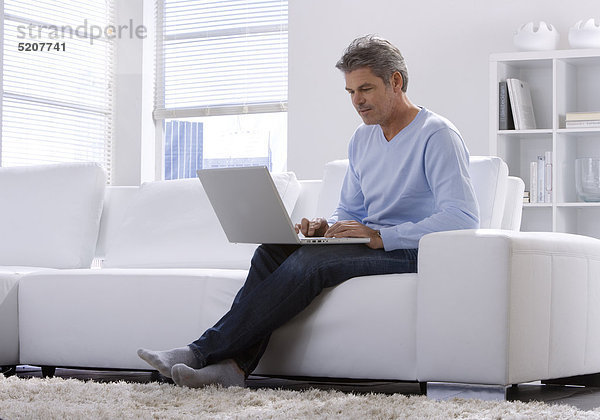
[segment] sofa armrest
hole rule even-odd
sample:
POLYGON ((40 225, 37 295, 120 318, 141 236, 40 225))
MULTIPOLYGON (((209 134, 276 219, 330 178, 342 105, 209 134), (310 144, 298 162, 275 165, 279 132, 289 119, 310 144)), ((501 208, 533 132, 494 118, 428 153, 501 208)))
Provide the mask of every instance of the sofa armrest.
POLYGON ((417 340, 419 381, 438 381, 505 385, 536 380, 600 372, 600 239, 561 233, 519 232, 481 229, 473 230, 442 232, 426 235, 420 242, 419 265, 417 340))

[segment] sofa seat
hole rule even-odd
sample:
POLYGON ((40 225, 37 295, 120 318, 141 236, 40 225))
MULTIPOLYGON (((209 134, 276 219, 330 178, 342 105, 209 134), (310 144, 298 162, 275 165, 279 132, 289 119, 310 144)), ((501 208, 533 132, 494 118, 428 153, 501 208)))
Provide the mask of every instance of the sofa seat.
POLYGON ((285 376, 306 376, 319 377, 394 380, 416 380, 417 359, 416 350, 417 285, 419 276, 415 273, 357 277, 324 291, 300 314, 273 333, 266 351, 254 374, 273 374, 285 376))
POLYGON ((181 346, 196 339, 198 334, 211 326, 228 310, 235 295, 242 285, 247 274, 246 270, 199 269, 116 269, 86 270, 74 269, 40 274, 34 273, 21 277, 19 289, 20 363, 26 364, 76 367, 131 369, 148 369, 147 364, 137 357, 136 350, 140 347, 163 349, 181 346))

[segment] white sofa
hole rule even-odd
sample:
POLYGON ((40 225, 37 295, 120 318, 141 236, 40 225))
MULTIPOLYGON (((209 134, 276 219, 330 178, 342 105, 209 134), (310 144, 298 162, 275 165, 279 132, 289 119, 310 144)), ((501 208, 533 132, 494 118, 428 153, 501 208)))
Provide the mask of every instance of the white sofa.
MULTIPOLYGON (((321 294, 307 309, 274 333, 255 374, 413 381, 427 382, 430 394, 445 388, 443 383, 479 384, 487 386, 503 398, 507 384, 600 372, 600 271, 600 240, 570 234, 518 232, 521 214, 523 181, 508 176, 507 166, 498 158, 476 157, 471 160, 471 172, 481 211, 482 229, 436 233, 425 236, 420 243, 419 273, 354 278, 321 294)), ((88 195, 74 194, 55 202, 60 212, 84 211, 73 200, 88 200, 86 225, 80 227, 88 243, 71 246, 72 261, 44 260, 43 264, 15 259, 27 269, 12 268, 11 259, 0 259, 0 314, 0 365, 26 364, 44 366, 148 370, 148 366, 135 355, 138 347, 165 349, 189 343, 227 311, 234 296, 243 283, 254 246, 228 244, 198 180, 157 181, 137 187, 110 187, 106 189, 90 176, 70 176, 88 195), (104 263, 102 269, 91 269, 90 243, 104 263)), ((297 181, 293 174, 276 174, 276 185, 294 221, 303 216, 329 215, 335 205, 347 162, 336 161, 326 165, 322 181, 297 181)), ((57 235, 75 231, 68 221, 51 219, 29 220, 32 226, 50 224, 57 235)), ((53 188, 17 183, 32 196, 53 188)), ((4 194, 2 178, 10 169, 0 170, 0 194, 4 194)), ((17 218, 23 209, 16 204, 12 215, 17 218)))

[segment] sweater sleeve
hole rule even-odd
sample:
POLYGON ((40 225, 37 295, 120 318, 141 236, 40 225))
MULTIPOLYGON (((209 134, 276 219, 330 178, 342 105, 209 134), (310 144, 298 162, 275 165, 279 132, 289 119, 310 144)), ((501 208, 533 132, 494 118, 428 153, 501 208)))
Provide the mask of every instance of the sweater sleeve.
POLYGON ((426 234, 439 231, 479 228, 479 210, 478 206, 468 171, 469 156, 458 134, 449 128, 444 128, 433 133, 428 140, 423 159, 425 174, 434 199, 434 210, 431 215, 417 222, 407 222, 394 226, 384 227, 380 229, 385 251, 404 248, 418 248, 419 239, 426 234))

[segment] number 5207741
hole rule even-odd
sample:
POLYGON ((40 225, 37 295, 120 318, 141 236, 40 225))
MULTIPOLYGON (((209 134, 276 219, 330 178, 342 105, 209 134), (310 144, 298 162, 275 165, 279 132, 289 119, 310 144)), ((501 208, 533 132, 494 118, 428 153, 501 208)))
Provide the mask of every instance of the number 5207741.
POLYGON ((46 43, 48 42, 36 42, 30 43, 26 42, 18 43, 18 51, 32 52, 41 51, 66 51, 66 43, 64 42, 46 43))

